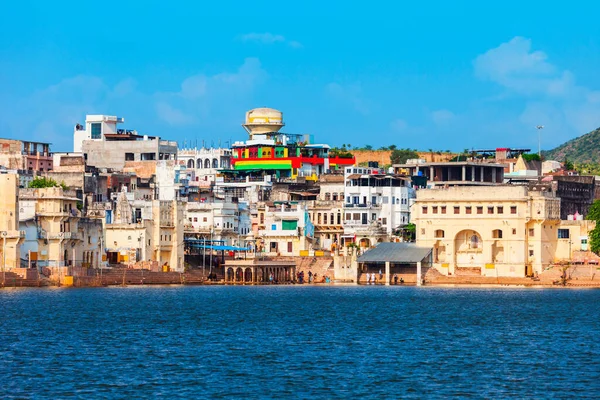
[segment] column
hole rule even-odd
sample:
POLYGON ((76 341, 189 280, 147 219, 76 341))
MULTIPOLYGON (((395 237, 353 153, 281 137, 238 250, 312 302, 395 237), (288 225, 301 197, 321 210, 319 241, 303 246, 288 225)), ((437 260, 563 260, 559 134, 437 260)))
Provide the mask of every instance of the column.
POLYGON ((466 181, 466 167, 464 164, 462 167, 462 181, 466 181))
POLYGON ((417 286, 421 286, 422 276, 421 278, 422 273, 421 266, 422 266, 420 261, 418 262, 417 263, 417 280, 416 284, 417 286))
POLYGON ((493 168, 492 171, 492 182, 495 183, 496 183, 496 178, 497 180, 496 175, 497 169, 495 168, 493 168))
POLYGON ((430 175, 429 179, 430 181, 434 181, 434 167, 432 166, 431 165, 429 169, 430 171, 430 175))
POLYGON ((482 165, 481 169, 480 182, 484 182, 484 168, 482 165))
POLYGON ((471 169, 472 176, 471 177, 471 181, 473 181, 474 183, 475 179, 475 166, 472 166, 471 169))
POLYGON ((390 263, 391 262, 387 261, 385 263, 385 272, 386 280, 385 285, 388 286, 390 285, 390 263))

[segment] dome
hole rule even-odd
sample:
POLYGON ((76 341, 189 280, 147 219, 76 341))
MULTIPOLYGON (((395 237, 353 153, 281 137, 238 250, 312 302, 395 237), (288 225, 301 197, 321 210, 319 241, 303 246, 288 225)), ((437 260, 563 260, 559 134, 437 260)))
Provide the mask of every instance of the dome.
POLYGON ((284 125, 282 112, 272 108, 268 108, 256 108, 249 111, 246 114, 245 122, 242 126, 251 134, 261 134, 273 132, 278 132, 284 125))

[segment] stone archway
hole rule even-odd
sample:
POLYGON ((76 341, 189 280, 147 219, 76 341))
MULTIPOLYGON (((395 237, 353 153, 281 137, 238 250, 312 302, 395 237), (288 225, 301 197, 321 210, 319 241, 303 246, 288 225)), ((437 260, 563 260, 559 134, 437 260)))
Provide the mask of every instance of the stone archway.
POLYGON ((456 267, 483 267, 484 263, 483 246, 482 236, 475 230, 466 229, 457 233, 454 239, 454 259, 456 267))
POLYGON ((433 262, 436 263, 445 263, 447 258, 446 255, 446 245, 441 240, 437 240, 434 245, 433 248, 433 262))
POLYGON ((194 161, 195 160, 191 159, 189 160, 188 160, 187 164, 187 168, 189 168, 194 169, 195 165, 194 161))
POLYGON ((234 278, 234 271, 231 267, 227 269, 225 278, 226 282, 232 282, 234 278))
POLYGON ((246 268, 244 272, 244 281, 245 283, 249 283, 253 282, 253 278, 252 269, 250 268, 246 268))

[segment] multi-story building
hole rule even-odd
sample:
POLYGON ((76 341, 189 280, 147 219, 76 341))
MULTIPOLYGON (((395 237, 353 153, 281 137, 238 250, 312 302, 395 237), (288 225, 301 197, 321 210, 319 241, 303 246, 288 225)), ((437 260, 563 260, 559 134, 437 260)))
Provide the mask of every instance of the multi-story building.
POLYGON ((482 185, 486 186, 503 184, 505 165, 498 163, 492 163, 477 161, 437 162, 426 162, 423 160, 409 160, 413 163, 401 164, 394 164, 393 166, 395 173, 408 176, 412 176, 423 177, 427 182, 427 187, 448 186, 471 186, 482 185))
POLYGON ((111 220, 106 222, 106 246, 109 262, 134 264, 147 261, 158 263, 165 270, 184 272, 184 216, 185 202, 174 200, 150 200, 140 199, 123 190, 112 203, 111 212, 111 220))
POLYGON ((475 271, 487 276, 523 276, 539 273, 557 259, 556 253, 560 231, 560 200, 550 191, 538 191, 530 190, 525 186, 516 186, 505 185, 488 187, 456 187, 421 190, 417 191, 417 199, 412 210, 412 219, 416 225, 416 239, 417 245, 433 248, 433 265, 445 274, 453 275, 466 270, 475 271))
POLYGON ((406 225, 410 222, 410 207, 415 197, 415 193, 411 186, 410 179, 402 176, 386 174, 380 169, 363 167, 347 167, 345 170, 344 239, 355 240, 360 247, 367 248, 378 242, 387 241, 397 229, 406 225))
POLYGON ((26 238, 27 248, 25 249, 27 254, 36 258, 38 267, 66 267, 81 266, 98 267, 102 252, 102 223, 100 219, 82 218, 80 208, 82 204, 73 191, 66 190, 61 187, 49 187, 36 189, 21 189, 19 195, 22 210, 20 218, 23 223, 33 220, 36 226, 36 238, 26 238))
POLYGON ((74 131, 74 152, 82 152, 87 165, 99 168, 105 168, 122 171, 127 161, 146 161, 177 160, 177 142, 162 140, 158 137, 138 134, 135 130, 119 129, 117 125, 124 122, 123 118, 104 115, 87 115, 85 125, 76 124, 74 131))
POLYGON ((7 139, 0 139, 0 166, 10 169, 29 171, 37 171, 41 172, 53 170, 53 158, 50 149, 50 143, 26 141, 7 139))
POLYGON ((279 132, 284 125, 282 112, 269 108, 257 108, 247 112, 245 122, 243 126, 249 134, 249 139, 245 142, 235 142, 232 146, 232 168, 239 173, 254 175, 273 175, 277 178, 291 178, 304 177, 305 179, 316 180, 318 176, 338 167, 355 164, 354 156, 346 157, 329 157, 329 146, 324 144, 312 144, 310 135, 289 134, 279 132))
POLYGON ((258 210, 264 219, 261 225, 265 228, 258 230, 257 245, 257 251, 261 252, 269 256, 299 256, 301 251, 312 249, 312 242, 314 238, 314 227, 310 220, 308 213, 301 205, 287 202, 278 202, 264 205, 264 211, 258 210))
POLYGON ((25 237, 25 231, 19 229, 19 219, 20 207, 18 195, 19 187, 19 180, 17 174, 0 174, 0 191, 4 199, 0 203, 0 236, 2 240, 1 247, 1 255, 2 270, 7 271, 21 266, 20 255, 20 249, 25 237))
POLYGON ((318 182, 320 190, 316 200, 307 202, 311 221, 314 225, 315 235, 315 242, 321 249, 333 251, 340 248, 341 241, 344 234, 344 211, 345 187, 344 174, 325 174, 320 177, 318 182))

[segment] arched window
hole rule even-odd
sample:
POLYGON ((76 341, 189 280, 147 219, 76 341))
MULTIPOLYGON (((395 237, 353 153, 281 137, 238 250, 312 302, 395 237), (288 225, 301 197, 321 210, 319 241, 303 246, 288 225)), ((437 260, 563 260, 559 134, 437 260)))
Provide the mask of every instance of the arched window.
POLYGON ((206 159, 204 162, 204 167, 208 169, 209 167, 210 169, 210 159, 206 159))
POLYGON ((444 238, 445 236, 445 232, 442 230, 435 230, 434 235, 435 238, 444 238))
POLYGON ((325 201, 329 201, 331 198, 331 194, 329 193, 325 193, 325 201))
POLYGON ((192 159, 188 160, 187 165, 187 167, 193 169, 194 167, 194 161, 195 160, 192 159))
POLYGON ((212 166, 212 167, 216 169, 217 167, 218 169, 218 161, 217 159, 213 159, 212 166))
POLYGON ((479 248, 479 239, 477 235, 472 235, 470 239, 470 248, 475 249, 479 248))
POLYGON ((337 193, 333 193, 332 195, 332 199, 333 201, 337 201, 338 200, 338 196, 337 193))
POLYGON ((196 164, 197 168, 200 169, 204 166, 203 165, 202 159, 198 158, 200 159, 197 159, 196 164))

